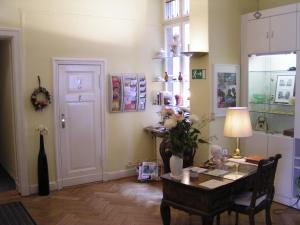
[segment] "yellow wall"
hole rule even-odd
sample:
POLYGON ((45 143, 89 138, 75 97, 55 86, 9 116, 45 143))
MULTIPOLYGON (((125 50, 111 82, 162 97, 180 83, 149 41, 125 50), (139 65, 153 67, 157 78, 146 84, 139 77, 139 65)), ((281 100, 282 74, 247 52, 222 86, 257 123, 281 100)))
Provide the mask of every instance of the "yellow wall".
POLYGON ((12 178, 15 178, 16 174, 15 163, 16 162, 15 153, 13 134, 13 128, 12 105, 12 84, 11 61, 11 55, 10 42, 7 40, 0 40, 0 122, 1 120, 0 127, 0 163, 5 169, 12 178))
MULTIPOLYGON (((192 80, 191 85, 191 110, 198 115, 204 115, 211 116, 212 111, 213 91, 213 64, 240 64, 240 15, 247 12, 255 10, 255 8, 252 0, 245 0, 241 1, 237 0, 209 0, 208 3, 208 31, 207 31, 209 51, 208 56, 202 57, 193 57, 191 60, 191 69, 196 68, 207 69, 207 76, 206 80, 192 80)), ((216 118, 211 122, 205 132, 209 134, 209 136, 216 136, 218 139, 212 142, 220 145, 224 148, 228 148, 231 152, 234 148, 234 140, 223 136, 224 117, 216 118)), ((208 151, 208 146, 200 146, 199 151, 196 157, 196 161, 201 162, 207 160, 209 154, 208 151)), ((191 8, 191 24, 193 21, 192 14, 202 15, 202 8, 191 8)), ((202 35, 205 35, 205 30, 202 30, 202 35)), ((192 37, 196 33, 191 33, 192 37)))
POLYGON ((107 74, 126 72, 145 73, 147 80, 148 99, 146 112, 121 113, 115 114, 107 113, 107 141, 108 145, 106 162, 107 166, 106 171, 113 171, 126 169, 127 163, 146 159, 153 158, 153 143, 150 137, 143 131, 143 127, 158 121, 158 116, 150 102, 150 94, 155 84, 151 82, 153 75, 153 64, 151 59, 156 51, 162 47, 161 4, 160 0, 75 0, 46 0, 42 1, 34 0, 2 0, 0 4, 0 26, 21 27, 23 34, 23 40, 25 71, 24 79, 25 83, 24 90, 24 96, 26 120, 26 134, 30 184, 35 184, 37 176, 36 165, 39 145, 38 140, 38 135, 35 129, 39 124, 44 124, 50 131, 45 140, 45 146, 48 159, 50 178, 51 182, 56 179, 56 171, 54 142, 53 105, 51 105, 42 112, 35 112, 30 103, 30 96, 37 84, 37 75, 40 75, 43 85, 53 94, 52 57, 91 58, 103 58, 107 60, 107 74))

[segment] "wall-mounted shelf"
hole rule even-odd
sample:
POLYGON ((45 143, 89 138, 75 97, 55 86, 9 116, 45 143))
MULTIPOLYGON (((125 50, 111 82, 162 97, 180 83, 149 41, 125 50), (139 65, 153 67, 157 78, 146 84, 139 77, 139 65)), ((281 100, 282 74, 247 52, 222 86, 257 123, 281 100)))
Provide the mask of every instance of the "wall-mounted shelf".
POLYGON ((190 51, 183 51, 185 52, 181 52, 179 55, 163 56, 156 56, 151 59, 158 60, 162 60, 174 58, 184 56, 189 57, 196 56, 200 56, 198 57, 204 56, 208 54, 208 52, 191 51, 190 51))
POLYGON ((200 57, 208 54, 208 52, 204 52, 194 51, 183 51, 185 52, 181 52, 181 54, 187 57, 198 56, 200 57))

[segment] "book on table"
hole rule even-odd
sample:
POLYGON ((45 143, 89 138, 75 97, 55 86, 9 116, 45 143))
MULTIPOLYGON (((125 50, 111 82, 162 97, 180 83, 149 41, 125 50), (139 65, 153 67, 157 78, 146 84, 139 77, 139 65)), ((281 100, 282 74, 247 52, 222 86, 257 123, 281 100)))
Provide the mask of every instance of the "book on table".
POLYGON ((267 158, 261 156, 255 155, 252 156, 250 156, 246 157, 246 162, 253 163, 254 164, 258 164, 260 160, 263 160, 267 158))

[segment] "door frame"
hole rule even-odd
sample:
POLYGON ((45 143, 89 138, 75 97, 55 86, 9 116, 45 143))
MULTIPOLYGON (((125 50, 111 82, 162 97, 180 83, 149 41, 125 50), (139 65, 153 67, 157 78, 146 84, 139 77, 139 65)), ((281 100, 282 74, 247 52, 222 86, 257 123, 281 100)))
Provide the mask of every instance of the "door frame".
POLYGON ((53 58, 53 86, 54 124, 55 151, 56 155, 56 169, 57 185, 57 189, 63 189, 62 174, 62 158, 60 146, 61 146, 60 127, 60 117, 59 86, 59 65, 99 65, 101 69, 99 86, 100 88, 100 121, 102 126, 100 131, 101 141, 100 145, 102 149, 99 149, 101 158, 101 166, 102 180, 103 178, 104 170, 106 166, 106 152, 107 148, 106 127, 106 107, 107 103, 106 92, 107 94, 106 87, 107 82, 106 69, 106 64, 107 64, 105 59, 75 58, 53 58))
POLYGON ((24 72, 23 55, 22 48, 21 29, 17 28, 6 28, 0 27, 0 38, 6 39, 10 40, 11 47, 12 77, 12 93, 13 100, 12 104, 13 120, 13 134, 15 153, 16 167, 16 181, 17 190, 21 195, 25 196, 30 194, 28 175, 28 167, 27 148, 25 124, 24 105, 24 95, 23 82, 24 72))

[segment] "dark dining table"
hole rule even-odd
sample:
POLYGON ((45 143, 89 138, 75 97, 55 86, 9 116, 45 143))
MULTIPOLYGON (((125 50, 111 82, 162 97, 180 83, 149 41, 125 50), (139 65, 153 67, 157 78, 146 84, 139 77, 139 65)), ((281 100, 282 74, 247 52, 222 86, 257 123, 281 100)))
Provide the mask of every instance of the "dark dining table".
POLYGON ((213 224, 214 217, 219 214, 227 210, 232 202, 232 197, 236 194, 244 190, 251 188, 253 184, 257 167, 256 165, 244 163, 239 164, 230 162, 223 165, 219 168, 208 169, 207 171, 199 173, 193 171, 199 168, 188 168, 184 169, 181 179, 174 178, 170 172, 161 176, 163 188, 163 197, 161 201, 160 212, 161 210, 161 217, 164 225, 170 225, 171 219, 170 207, 185 211, 188 213, 202 216, 202 223, 205 225, 209 225, 213 224))

